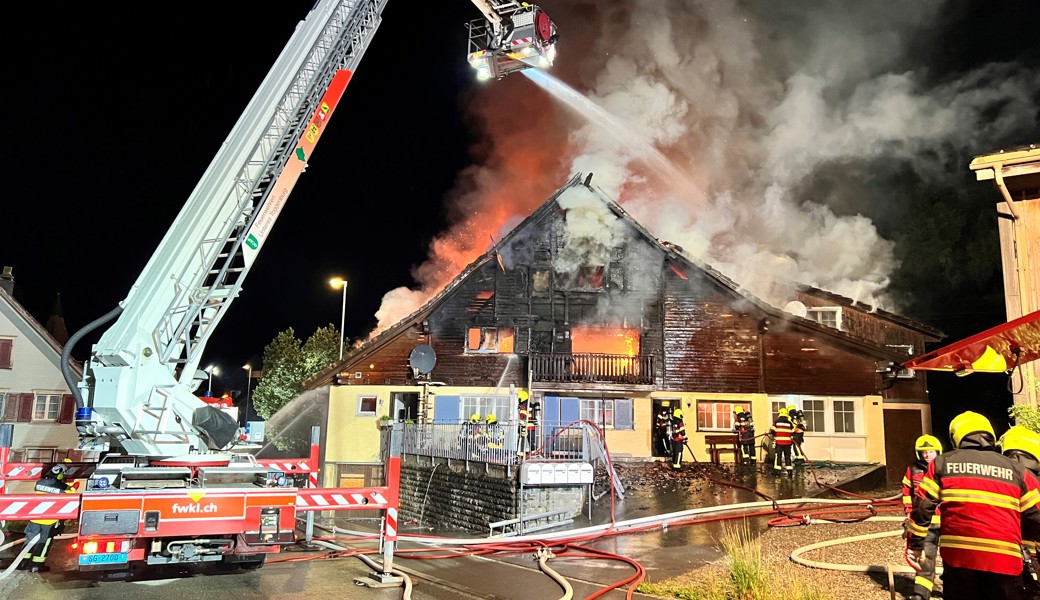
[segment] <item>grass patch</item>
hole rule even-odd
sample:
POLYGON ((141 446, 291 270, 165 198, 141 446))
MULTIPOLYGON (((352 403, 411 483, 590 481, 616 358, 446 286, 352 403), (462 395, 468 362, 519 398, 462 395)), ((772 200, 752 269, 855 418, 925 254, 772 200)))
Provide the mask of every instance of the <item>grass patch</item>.
POLYGON ((715 568, 709 567, 699 570, 696 582, 691 584, 686 576, 679 580, 667 580, 655 583, 648 580, 637 588, 638 592, 687 600, 832 600, 832 596, 824 592, 810 588, 800 582, 790 581, 790 571, 772 571, 763 564, 760 539, 752 534, 748 524, 745 520, 740 525, 724 526, 720 542, 726 555, 725 567, 715 568))

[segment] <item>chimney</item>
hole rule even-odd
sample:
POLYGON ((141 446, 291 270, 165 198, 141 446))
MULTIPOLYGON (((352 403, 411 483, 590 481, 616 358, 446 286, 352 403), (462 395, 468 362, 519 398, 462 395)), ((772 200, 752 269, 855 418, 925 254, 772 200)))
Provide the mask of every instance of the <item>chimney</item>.
POLYGON ((14 284, 13 267, 9 266, 4 266, 3 269, 2 274, 0 274, 0 288, 2 288, 9 294, 13 294, 14 284))

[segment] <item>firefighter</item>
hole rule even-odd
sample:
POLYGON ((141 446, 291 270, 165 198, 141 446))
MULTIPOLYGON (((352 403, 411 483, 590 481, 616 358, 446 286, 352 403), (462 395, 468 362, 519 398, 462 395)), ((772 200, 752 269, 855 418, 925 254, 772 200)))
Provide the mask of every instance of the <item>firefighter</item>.
MULTIPOLYGON (((53 538, 60 533, 61 526, 57 519, 41 519, 29 521, 25 528, 25 543, 31 542, 34 537, 39 536, 37 540, 28 550, 23 560, 18 566, 18 570, 30 569, 33 573, 50 571, 50 567, 44 564, 53 538)), ((54 466, 35 483, 35 491, 39 494, 59 494, 71 491, 64 480, 69 468, 61 463, 54 466)))
POLYGON ((484 434, 487 440, 487 448, 498 449, 503 448, 503 433, 499 424, 497 418, 494 414, 489 413, 485 419, 484 434))
MULTIPOLYGON (((1000 446, 1003 454, 1018 462, 1030 473, 1035 477, 1040 477, 1040 434, 1023 426, 1013 426, 1002 436, 1000 446)), ((1024 598, 1035 599, 1040 598, 1040 584, 1038 580, 1037 545, 1036 536, 1023 538, 1023 563, 1022 584, 1025 592, 1024 598)))
POLYGON ((527 452, 532 451, 536 448, 535 441, 536 434, 535 431, 537 424, 534 409, 529 404, 529 396, 528 392, 521 390, 518 394, 518 416, 519 420, 518 429, 518 446, 517 455, 523 457, 527 452))
POLYGON ((786 472, 792 479, 794 475, 791 454, 791 450, 794 428, 790 420, 787 407, 779 409, 778 416, 768 432, 773 441, 774 447, 774 459, 773 470, 778 475, 786 472))
MULTIPOLYGON (((920 484, 931 463, 942 451, 941 442, 933 435, 921 435, 915 441, 916 460, 908 466, 902 480, 902 499, 906 520, 904 524, 904 537, 909 538, 910 516, 914 507, 914 500, 918 495, 920 484)), ((931 520, 924 543, 914 583, 914 594, 922 600, 928 600, 932 594, 935 571, 935 563, 940 532, 940 518, 938 508, 931 520)))
POLYGON ((793 427, 792 436, 792 446, 791 448, 792 458, 795 464, 801 464, 806 460, 802 449, 804 442, 805 419, 803 412, 794 404, 787 405, 788 415, 793 427))
POLYGON ((672 468, 676 470, 680 469, 683 456, 683 449, 686 442, 686 434, 682 410, 677 407, 672 414, 671 425, 672 436, 671 441, 671 452, 672 468))
POLYGON ((945 600, 1010 599, 1019 598, 1020 575, 1023 569, 1021 550, 1023 531, 1028 538, 1035 539, 1040 530, 1040 511, 1037 507, 1040 491, 1037 479, 1017 462, 996 451, 994 430, 987 418, 969 410, 951 420, 949 430, 954 449, 934 459, 920 482, 920 494, 911 513, 910 536, 906 550, 907 563, 920 570, 919 560, 932 518, 941 501, 940 553, 944 568, 943 583, 945 600))
POLYGON ((655 446, 655 453, 659 451, 661 456, 669 456, 671 452, 671 419, 670 400, 662 401, 658 412, 655 418, 655 435, 656 439, 655 446))
POLYGON ((485 440, 483 430, 481 426, 482 416, 478 413, 473 413, 471 416, 467 425, 467 447, 470 458, 476 459, 480 458, 485 440))
POLYGON ((756 458, 754 445, 755 433, 754 424, 751 413, 740 406, 736 406, 733 410, 734 414, 734 420, 733 431, 738 435, 738 442, 740 449, 742 462, 756 462, 756 458))

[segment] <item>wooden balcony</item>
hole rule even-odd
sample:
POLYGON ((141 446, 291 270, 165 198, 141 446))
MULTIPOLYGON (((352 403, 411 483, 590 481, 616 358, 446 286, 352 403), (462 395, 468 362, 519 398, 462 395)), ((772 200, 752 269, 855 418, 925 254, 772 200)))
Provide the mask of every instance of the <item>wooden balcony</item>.
POLYGON ((574 383, 604 383, 638 385, 651 385, 654 381, 654 357, 650 355, 635 355, 575 353, 571 354, 530 354, 530 364, 532 381, 563 384, 574 383))

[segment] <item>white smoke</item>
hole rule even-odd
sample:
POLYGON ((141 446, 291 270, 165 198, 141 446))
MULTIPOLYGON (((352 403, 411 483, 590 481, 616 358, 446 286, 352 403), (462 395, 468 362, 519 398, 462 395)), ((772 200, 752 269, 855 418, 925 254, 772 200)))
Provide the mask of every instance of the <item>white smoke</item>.
POLYGON ((432 244, 429 262, 416 270, 418 291, 387 295, 417 303, 404 309, 381 308, 380 329, 391 323, 382 318, 409 313, 464 267, 461 256, 476 257, 496 231, 480 221, 491 214, 526 216, 574 172, 595 173, 593 182, 661 240, 673 242, 769 302, 782 306, 786 298, 771 296, 776 280, 797 281, 896 311, 884 294, 897 265, 892 246, 873 223, 909 202, 909 186, 893 187, 890 180, 909 176, 926 186, 965 172, 971 157, 1012 140, 1027 144, 1040 128, 1035 104, 1040 95, 1040 71, 998 61, 961 70, 928 62, 943 55, 943 45, 958 42, 946 28, 971 4, 933 0, 898 3, 871 1, 768 2, 725 0, 544 0, 541 4, 557 23, 561 37, 554 75, 592 103, 572 111, 563 85, 549 95, 536 93, 529 79, 516 74, 479 90, 471 111, 483 124, 480 164, 462 174, 454 194, 459 219, 432 244), (447 252, 469 242, 468 252, 447 252))

